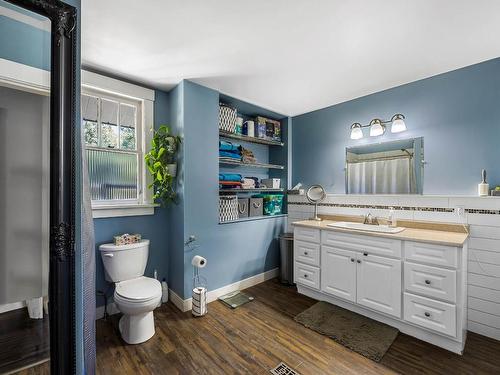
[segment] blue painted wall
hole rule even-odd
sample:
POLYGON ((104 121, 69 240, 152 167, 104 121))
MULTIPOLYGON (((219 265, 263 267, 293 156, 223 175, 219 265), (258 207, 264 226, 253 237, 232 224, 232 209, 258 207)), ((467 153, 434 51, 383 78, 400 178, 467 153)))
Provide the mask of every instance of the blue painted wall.
POLYGON ((424 194, 456 194, 477 195, 477 185, 480 181, 480 172, 483 167, 488 171, 490 185, 500 183, 500 146, 500 58, 492 60, 377 93, 316 111, 294 117, 292 126, 293 142, 293 183, 302 182, 306 185, 321 183, 329 193, 345 193, 344 177, 345 147, 349 146, 424 136, 424 155, 427 162, 424 172, 424 194), (366 135, 362 140, 350 140, 350 125, 355 122, 367 123, 375 117, 387 119, 396 113, 402 113, 406 116, 407 132, 396 134, 387 133, 374 139, 366 135))
MULTIPOLYGON (((0 15, 0 58, 6 59, 41 69, 50 70, 50 32, 42 30, 5 16, 0 15)), ((0 0, 0 6, 12 9, 19 13, 19 8, 0 0)), ((28 14, 32 17, 43 19, 43 17, 28 11, 22 12, 28 14)), ((76 1, 65 1, 74 5, 76 1)))
POLYGON ((218 224, 218 114, 219 92, 188 81, 183 81, 171 94, 171 104, 175 103, 177 121, 170 122, 179 126, 184 136, 180 182, 183 196, 181 204, 175 208, 176 214, 178 227, 171 232, 170 240, 175 241, 175 246, 169 247, 171 267, 177 268, 170 276, 170 287, 183 298, 189 298, 191 294, 193 271, 191 264, 192 257, 197 254, 207 257, 207 266, 200 273, 208 279, 208 286, 210 290, 218 288, 277 267, 279 262, 277 236, 284 230, 285 218, 276 218, 264 220, 221 225, 218 224), (184 246, 184 242, 191 235, 195 235, 197 239, 193 249, 184 246), (183 227, 179 227, 182 219, 183 227))
MULTIPOLYGON (((146 239, 150 239, 149 257, 145 273, 146 276, 152 277, 156 268, 160 281, 164 278, 168 280, 168 219, 166 209, 156 207, 154 215, 94 219, 96 250, 96 289, 103 292, 107 291, 108 296, 111 296, 113 291, 112 285, 105 280, 103 264, 98 248, 100 244, 112 242, 113 236, 125 233, 139 233, 146 239)), ((169 122, 169 94, 158 90, 155 90, 154 120, 155 128, 169 122)), ((104 305, 104 298, 98 296, 96 302, 98 307, 104 305)))

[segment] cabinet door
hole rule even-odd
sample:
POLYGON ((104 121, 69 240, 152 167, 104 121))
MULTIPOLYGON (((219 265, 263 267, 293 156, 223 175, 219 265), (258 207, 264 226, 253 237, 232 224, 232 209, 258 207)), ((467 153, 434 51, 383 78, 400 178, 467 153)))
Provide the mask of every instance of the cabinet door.
POLYGON ((356 253, 352 251, 335 248, 328 246, 322 245, 321 266, 321 290, 326 293, 354 302, 356 301, 356 253))
POLYGON ((366 256, 358 256, 357 267, 357 303, 375 310, 394 316, 401 317, 401 298, 402 293, 401 286, 401 262, 400 260, 370 255, 366 256))

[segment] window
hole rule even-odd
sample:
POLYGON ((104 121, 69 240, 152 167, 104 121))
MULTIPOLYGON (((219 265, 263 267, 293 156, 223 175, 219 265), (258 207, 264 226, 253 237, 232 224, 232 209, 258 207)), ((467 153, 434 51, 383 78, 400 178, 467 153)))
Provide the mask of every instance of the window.
POLYGON ((86 71, 82 71, 82 85, 81 106, 82 128, 89 176, 90 192, 94 217, 105 217, 147 215, 155 213, 151 200, 151 191, 147 187, 150 178, 145 174, 144 155, 152 137, 154 91, 134 85, 86 71))
POLYGON ((137 204, 142 201, 142 189, 141 168, 143 157, 143 151, 139 145, 141 145, 141 103, 128 99, 86 91, 82 96, 82 117, 89 175, 90 189, 91 198, 94 204, 137 204))

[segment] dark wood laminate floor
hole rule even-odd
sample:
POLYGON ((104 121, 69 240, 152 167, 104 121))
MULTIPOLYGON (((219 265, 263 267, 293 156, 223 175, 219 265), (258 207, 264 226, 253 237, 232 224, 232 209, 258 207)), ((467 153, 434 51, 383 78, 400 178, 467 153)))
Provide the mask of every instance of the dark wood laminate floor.
POLYGON ((30 319, 26 308, 5 312, 0 315, 0 374, 6 373, 19 368, 22 368, 31 364, 38 363, 49 358, 49 321, 47 317, 41 320, 30 319))
MULTIPOLYGON (((141 345, 126 345, 119 337, 117 329, 118 316, 114 316, 108 321, 97 321, 97 365, 99 374, 259 374, 269 374, 269 370, 282 360, 303 374, 439 374, 500 374, 500 342, 470 333, 464 355, 459 356, 408 336, 401 333, 381 362, 377 363, 357 354, 329 339, 294 322, 292 317, 314 304, 314 300, 296 293, 294 288, 281 286, 275 279, 246 290, 257 299, 235 310, 230 310, 217 301, 209 304, 209 314, 202 318, 192 318, 190 313, 180 313, 170 302, 155 311, 156 334, 152 339, 141 345)), ((47 374, 48 364, 36 368, 19 373, 23 375, 47 374)))

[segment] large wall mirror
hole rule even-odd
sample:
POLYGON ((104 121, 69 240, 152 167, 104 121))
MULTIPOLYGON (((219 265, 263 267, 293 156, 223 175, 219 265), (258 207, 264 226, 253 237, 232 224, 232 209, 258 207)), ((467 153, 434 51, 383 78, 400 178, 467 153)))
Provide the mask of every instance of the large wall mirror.
POLYGON ((346 148, 346 194, 423 194, 423 188, 424 144, 423 137, 351 147, 346 148))

